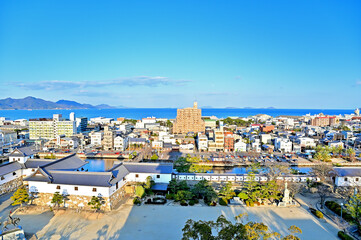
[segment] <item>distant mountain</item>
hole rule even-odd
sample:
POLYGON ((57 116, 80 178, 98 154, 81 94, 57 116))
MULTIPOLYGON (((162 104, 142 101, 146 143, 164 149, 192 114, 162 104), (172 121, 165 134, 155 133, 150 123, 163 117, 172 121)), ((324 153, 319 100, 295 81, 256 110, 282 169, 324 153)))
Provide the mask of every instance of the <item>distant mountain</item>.
POLYGON ((103 104, 95 106, 88 104, 82 104, 74 101, 64 100, 60 100, 56 102, 48 101, 42 99, 29 96, 25 98, 21 99, 5 98, 7 99, 0 99, 0 109, 56 109, 78 109, 101 108, 114 108, 110 106, 109 105, 103 104))

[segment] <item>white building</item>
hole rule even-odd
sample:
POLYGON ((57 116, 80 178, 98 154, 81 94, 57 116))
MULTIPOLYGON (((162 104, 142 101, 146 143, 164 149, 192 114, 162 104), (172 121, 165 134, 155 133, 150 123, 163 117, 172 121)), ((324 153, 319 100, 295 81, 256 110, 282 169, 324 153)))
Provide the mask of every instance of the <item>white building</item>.
POLYGON ((335 185, 339 187, 354 187, 361 186, 361 167, 334 167, 334 169, 336 172, 337 173, 335 179, 335 185))
MULTIPOLYGON (((151 177, 157 186, 164 184, 166 190, 168 184, 172 177, 173 164, 145 163, 121 163, 106 172, 93 172, 71 171, 66 171, 54 169, 48 169, 48 166, 40 167, 30 176, 25 179, 29 186, 29 190, 34 193, 37 193, 40 199, 50 197, 56 192, 67 195, 69 199, 67 202, 68 207, 74 208, 85 207, 92 196, 101 196, 105 201, 105 209, 109 210, 121 200, 121 195, 125 193, 123 186, 140 182, 145 182, 147 177, 151 177)), ((52 205, 50 200, 46 205, 52 205)))
POLYGON ((267 144, 271 142, 272 138, 273 137, 269 134, 261 134, 260 136, 262 144, 267 144))
POLYGON ((298 143, 301 147, 310 148, 316 147, 316 144, 314 139, 307 137, 300 137, 295 140, 295 143, 298 143))
POLYGON ((127 149, 128 143, 128 139, 127 137, 123 137, 119 135, 114 138, 114 149, 116 150, 125 151, 126 147, 127 149))
POLYGON ((113 118, 97 117, 95 118, 90 118, 90 120, 89 121, 94 124, 108 125, 113 121, 115 120, 113 118))
POLYGON ((292 143, 289 139, 283 138, 275 138, 274 142, 275 150, 283 152, 292 152, 292 143))
POLYGON ((329 142, 328 145, 328 146, 332 148, 333 147, 338 148, 336 147, 340 147, 344 148, 344 143, 340 141, 331 141, 333 142, 329 142))
POLYGON ((198 133, 197 142, 199 152, 200 151, 207 151, 208 149, 208 139, 206 135, 201 133, 198 133))
POLYGON ((246 152, 247 150, 247 144, 244 142, 240 140, 236 142, 235 141, 234 147, 235 151, 242 152, 246 152))
POLYGON ((94 146, 100 146, 102 145, 102 141, 104 133, 102 132, 93 132, 90 134, 91 140, 91 144, 94 146))
POLYGON ((152 142, 152 148, 155 149, 162 149, 164 144, 163 141, 157 140, 159 141, 155 140, 153 141, 152 142))

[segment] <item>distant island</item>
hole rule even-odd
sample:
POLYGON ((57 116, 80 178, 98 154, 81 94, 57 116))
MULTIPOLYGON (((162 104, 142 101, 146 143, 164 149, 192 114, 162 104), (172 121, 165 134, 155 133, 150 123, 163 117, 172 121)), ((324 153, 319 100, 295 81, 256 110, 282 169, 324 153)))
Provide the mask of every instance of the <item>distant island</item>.
POLYGON ((83 104, 73 101, 65 100, 60 100, 56 102, 49 101, 38 98, 33 97, 29 96, 22 99, 14 99, 12 98, 0 99, 0 110, 22 110, 27 109, 31 110, 52 109, 107 109, 116 108, 111 106, 104 104, 97 105, 83 104))

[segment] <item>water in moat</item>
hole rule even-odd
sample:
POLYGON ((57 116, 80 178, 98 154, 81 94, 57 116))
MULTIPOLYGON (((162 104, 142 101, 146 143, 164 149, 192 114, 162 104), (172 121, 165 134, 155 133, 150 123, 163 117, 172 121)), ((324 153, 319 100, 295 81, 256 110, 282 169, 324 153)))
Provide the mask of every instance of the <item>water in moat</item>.
MULTIPOLYGON (((83 168, 88 171, 91 172, 101 172, 106 171, 110 169, 115 165, 113 164, 118 164, 122 162, 121 160, 97 159, 89 159, 85 160, 88 162, 83 168)), ((214 167, 212 171, 210 172, 217 173, 227 173, 244 174, 248 172, 250 170, 245 167, 214 167)), ((297 167, 293 166, 290 168, 296 170, 302 173, 306 173, 306 174, 311 171, 311 167, 297 167)))

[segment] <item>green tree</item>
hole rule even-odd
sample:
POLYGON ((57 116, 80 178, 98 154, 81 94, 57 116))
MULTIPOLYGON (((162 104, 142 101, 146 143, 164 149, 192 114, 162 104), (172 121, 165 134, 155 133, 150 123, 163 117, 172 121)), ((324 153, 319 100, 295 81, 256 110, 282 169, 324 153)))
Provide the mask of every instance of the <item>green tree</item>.
POLYGON ((101 198, 103 197, 96 196, 92 196, 90 203, 89 201, 88 204, 90 207, 91 205, 91 208, 95 210, 95 212, 99 210, 100 210, 101 206, 105 203, 103 199, 101 198))
POLYGON ((137 185, 135 189, 135 195, 139 197, 139 198, 143 198, 145 194, 145 190, 143 186, 139 185, 137 185))
MULTIPOLYGON (((222 214, 216 221, 204 221, 202 220, 196 221, 189 219, 186 223, 182 230, 183 234, 182 240, 188 240, 192 239, 203 240, 230 240, 237 239, 248 240, 271 239, 280 239, 281 235, 278 233, 269 231, 268 226, 263 223, 251 222, 244 223, 240 222, 233 223, 225 218, 222 214)), ((299 228, 295 226, 291 226, 289 229, 292 234, 287 236, 281 239, 299 239, 294 235, 302 232, 299 228)))
POLYGON ((61 203, 62 205, 63 201, 63 197, 59 192, 55 192, 53 195, 53 197, 51 201, 51 203, 53 203, 55 207, 57 205, 59 208, 61 203))
POLYGON ((149 175, 146 179, 146 181, 144 185, 145 189, 151 189, 154 185, 155 183, 152 177, 150 176, 149 175))
POLYGON ((189 200, 193 198, 193 196, 192 192, 183 190, 179 191, 178 191, 175 196, 175 199, 176 201, 189 200))
POLYGON ((231 199, 235 196, 235 192, 232 189, 232 184, 231 182, 227 182, 221 189, 219 192, 220 195, 224 196, 227 200, 231 199))
POLYGON ((350 200, 349 201, 346 205, 346 207, 348 211, 354 219, 354 221, 358 228, 358 230, 361 234, 361 195, 359 192, 358 194, 351 196, 350 200))
POLYGON ((153 154, 151 157, 151 160, 158 160, 159 158, 157 154, 153 154))
POLYGON ((12 205, 14 206, 17 205, 23 206, 23 203, 28 203, 30 200, 29 194, 24 186, 22 186, 16 190, 11 198, 13 201, 12 205))

